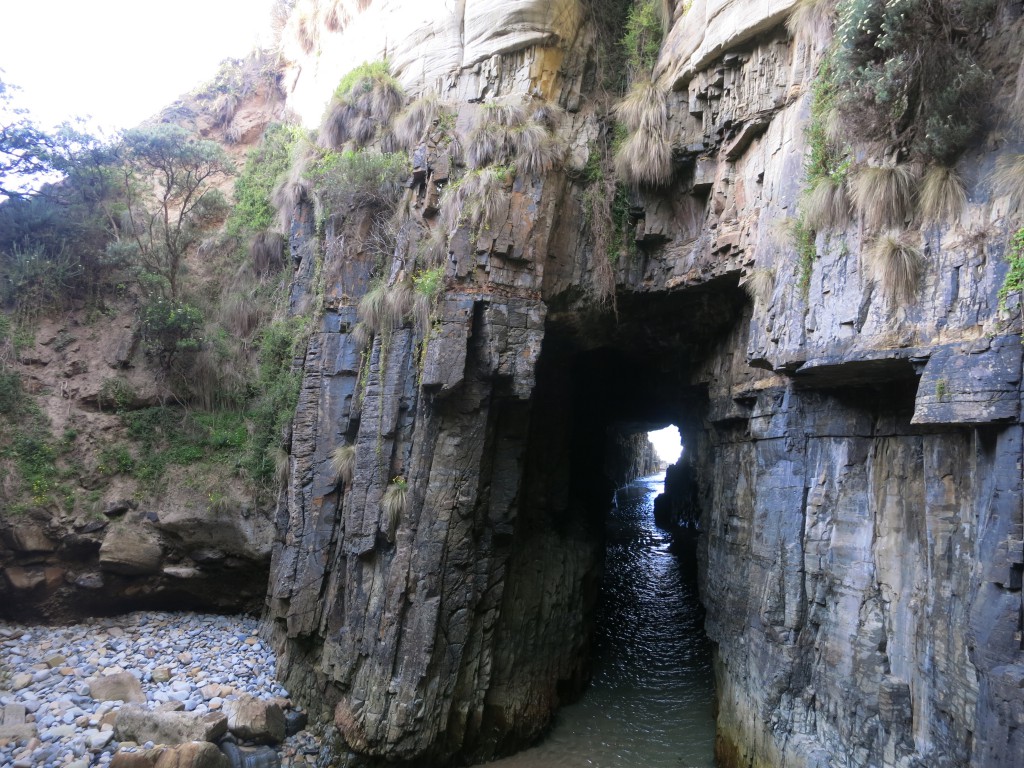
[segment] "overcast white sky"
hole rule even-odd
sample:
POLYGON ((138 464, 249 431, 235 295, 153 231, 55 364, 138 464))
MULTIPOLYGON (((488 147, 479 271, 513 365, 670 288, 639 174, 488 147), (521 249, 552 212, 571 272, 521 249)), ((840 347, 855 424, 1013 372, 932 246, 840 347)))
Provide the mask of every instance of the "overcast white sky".
POLYGON ((21 88, 17 103, 28 108, 39 123, 47 128, 71 117, 91 115, 95 124, 110 129, 134 126, 215 74, 219 62, 225 58, 243 56, 253 47, 261 33, 265 38, 271 0, 0 0, 0 79, 21 88))

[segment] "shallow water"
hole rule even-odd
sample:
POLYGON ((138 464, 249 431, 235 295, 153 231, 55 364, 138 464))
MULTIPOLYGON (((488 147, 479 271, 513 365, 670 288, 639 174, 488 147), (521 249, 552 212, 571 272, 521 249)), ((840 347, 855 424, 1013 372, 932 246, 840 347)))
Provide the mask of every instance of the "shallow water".
POLYGON ((710 768, 714 767, 713 681, 710 645, 703 633, 703 614, 692 572, 670 549, 669 537, 653 524, 653 500, 663 489, 664 475, 657 475, 634 482, 617 493, 617 506, 610 511, 607 523, 608 539, 605 572, 597 618, 596 651, 593 681, 580 701, 561 710, 549 735, 539 746, 487 765, 505 768, 710 768))

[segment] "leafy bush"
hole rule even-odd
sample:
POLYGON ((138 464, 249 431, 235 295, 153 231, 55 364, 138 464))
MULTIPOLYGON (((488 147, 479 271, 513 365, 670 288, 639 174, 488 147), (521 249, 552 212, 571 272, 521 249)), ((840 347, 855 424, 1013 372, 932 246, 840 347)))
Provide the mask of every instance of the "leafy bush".
POLYGON ((1005 310, 1007 306, 1007 300, 1011 294, 1020 293, 1024 288, 1024 227, 1016 231, 1011 239, 1007 253, 1007 260, 1009 264, 1009 268, 998 294, 1000 309, 1005 310))
POLYGON ((135 393, 130 384, 124 378, 106 378, 101 385, 98 398, 100 408, 111 407, 117 411, 125 411, 135 398, 135 393))
POLYGON ((271 323, 264 328, 260 336, 258 356, 259 372, 255 386, 256 396, 250 405, 247 414, 251 427, 242 465, 254 480, 266 484, 273 484, 276 470, 275 451, 281 447, 281 440, 294 415, 301 384, 301 373, 292 367, 293 360, 302 352, 306 339, 306 318, 294 317, 271 323))
POLYGON ((268 126, 259 145, 249 151, 245 165, 235 182, 235 204, 226 223, 226 233, 231 237, 261 232, 272 228, 275 222, 276 212, 271 202, 271 194, 278 181, 289 169, 292 149, 302 137, 303 131, 298 127, 276 123, 268 126))
POLYGON ((660 0, 641 0, 629 9, 626 20, 625 31, 621 43, 630 73, 633 77, 649 75, 656 63, 665 31, 669 20, 666 5, 660 0))
POLYGON ((182 353, 196 351, 201 344, 204 319, 201 309, 188 303, 155 296, 142 308, 141 315, 140 331, 147 353, 157 358, 164 369, 169 369, 175 359, 182 353))
POLYGON ((0 370, 0 413, 8 417, 14 415, 21 408, 23 401, 23 394, 20 377, 16 372, 0 370))
POLYGON ((950 164, 976 135, 984 117, 983 105, 992 77, 976 62, 975 51, 980 42, 982 29, 994 10, 994 0, 847 0, 840 5, 836 57, 841 108, 854 133, 861 138, 883 143, 921 159, 950 164))
POLYGON ((374 207, 392 210, 401 194, 410 172, 409 158, 405 153, 383 153, 372 151, 355 151, 347 150, 343 152, 326 152, 310 169, 309 174, 317 194, 321 197, 325 208, 336 213, 355 207, 374 207))

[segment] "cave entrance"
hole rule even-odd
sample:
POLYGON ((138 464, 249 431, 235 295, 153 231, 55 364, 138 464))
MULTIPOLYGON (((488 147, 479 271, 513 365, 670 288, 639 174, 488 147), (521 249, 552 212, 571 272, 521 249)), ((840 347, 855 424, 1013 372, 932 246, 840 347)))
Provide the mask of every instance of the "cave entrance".
POLYGON ((589 608, 589 683, 575 703, 561 707, 551 733, 540 745, 500 764, 507 766, 553 766, 598 765, 610 768, 638 766, 713 766, 715 733, 712 646, 705 633, 698 572, 702 467, 707 396, 705 363, 721 343, 740 346, 747 302, 734 281, 723 280, 699 290, 620 299, 617 317, 581 322, 578 317, 551 315, 538 365, 525 479, 531 526, 549 526, 574 547, 584 535, 591 538, 595 560, 593 601, 589 608), (674 439, 676 462, 667 468, 670 496, 655 504, 666 483, 666 473, 642 471, 637 449, 654 432, 674 439))

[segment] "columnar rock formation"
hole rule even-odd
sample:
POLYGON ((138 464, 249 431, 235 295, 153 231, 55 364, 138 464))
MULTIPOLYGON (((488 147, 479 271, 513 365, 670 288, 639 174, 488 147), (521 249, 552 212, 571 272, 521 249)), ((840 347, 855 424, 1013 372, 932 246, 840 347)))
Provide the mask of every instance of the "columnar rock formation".
MULTIPOLYGON (((806 292, 798 288, 800 261, 775 224, 794 215, 800 192, 813 50, 790 39, 782 23, 790 7, 731 2, 679 4, 655 73, 668 94, 678 169, 672 186, 630 199, 638 250, 615 266, 616 304, 600 301, 606 254, 595 246, 584 171, 598 131, 593 30, 583 7, 530 0, 509 4, 485 43, 468 32, 485 3, 467 0, 433 29, 462 29, 461 54, 452 53, 454 33, 423 33, 406 50, 370 33, 353 6, 347 27, 320 39, 332 56, 360 29, 359 53, 332 77, 377 52, 393 53, 399 79, 409 87, 437 89, 458 108, 457 127, 469 126, 483 102, 554 103, 566 110, 555 129, 569 147, 565 171, 516 175, 505 205, 485 232, 459 228, 447 244, 445 293, 428 334, 410 324, 377 336, 365 353, 353 333, 376 259, 365 245, 365 211, 330 211, 320 236, 308 204, 295 210, 292 241, 297 268, 292 308, 324 307, 303 361, 303 391, 290 438, 290 479, 281 504, 267 619, 292 691, 322 707, 341 735, 336 748, 374 759, 427 765, 486 758, 529 743, 583 684, 603 507, 608 502, 607 448, 626 426, 680 425, 688 464, 671 475, 669 492, 684 523, 699 514, 701 575, 709 635, 716 644, 719 756, 723 766, 1011 766, 1024 754, 1021 638, 1022 510, 1021 348, 1018 304, 997 308, 1012 211, 987 180, 999 147, 995 133, 961 160, 970 200, 960 218, 920 228, 928 263, 913 302, 891 302, 863 260, 865 235, 858 223, 819 242, 806 292), (338 445, 355 446, 350 480, 330 465, 338 445), (405 494, 399 513, 384 499, 397 484, 405 494), (739 287, 758 278, 752 299, 739 287)), ((431 201, 452 170, 425 145, 409 197, 415 216, 432 221, 431 201)), ((989 54, 1020 48, 1021 20, 1007 11, 989 54)), ((402 234, 385 272, 392 283, 413 267, 415 249, 402 234)), ((317 60, 296 56, 296 91, 317 60)), ((355 4, 399 13, 409 2, 355 4)))

